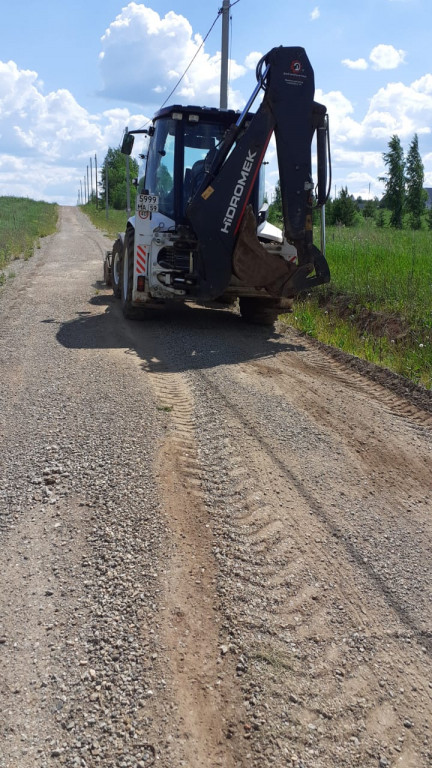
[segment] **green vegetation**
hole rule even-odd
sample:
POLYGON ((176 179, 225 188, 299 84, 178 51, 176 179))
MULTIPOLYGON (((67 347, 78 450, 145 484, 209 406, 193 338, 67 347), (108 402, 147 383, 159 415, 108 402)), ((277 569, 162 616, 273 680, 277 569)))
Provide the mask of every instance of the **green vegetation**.
POLYGON ((425 230, 400 230, 376 227, 371 220, 366 220, 355 228, 333 227, 327 229, 327 255, 332 275, 331 284, 314 290, 310 295, 299 297, 295 302, 293 314, 284 316, 286 322, 322 341, 365 359, 385 366, 428 388, 432 388, 432 232, 425 230))
POLYGON ((8 262, 20 257, 29 258, 33 253, 34 248, 38 245, 39 238, 53 233, 56 229, 58 214, 58 205, 49 203, 34 201, 27 198, 9 197, 0 197, 0 269, 4 268, 8 262))
POLYGON ((403 149, 399 137, 395 135, 390 139, 388 152, 383 154, 383 159, 387 169, 387 176, 379 178, 385 185, 385 191, 386 207, 390 208, 391 214, 390 225, 400 230, 403 225, 403 216, 405 200, 405 163, 403 149))
POLYGON ((125 210, 115 210, 111 208, 108 209, 108 219, 107 217, 105 207, 101 207, 103 202, 99 201, 99 207, 96 207, 96 202, 94 200, 80 207, 81 209, 87 215, 95 226, 104 232, 110 237, 115 238, 119 232, 125 232, 128 216, 125 210))
MULTIPOLYGON (((101 171, 102 183, 101 197, 105 202, 105 193, 106 175, 108 179, 108 202, 109 206, 116 210, 126 210, 127 206, 127 193, 126 170, 127 157, 121 153, 120 147, 115 149, 110 147, 105 158, 101 171)), ((137 161, 130 157, 129 160, 129 173, 130 179, 137 178, 139 170, 137 161)), ((133 210, 135 206, 136 190, 134 186, 130 185, 130 199, 131 209, 133 210)))
MULTIPOLYGON (((398 136, 391 136, 387 152, 382 155, 388 174, 380 180, 385 183, 385 194, 382 200, 355 200, 344 187, 335 200, 329 200, 326 206, 327 236, 327 257, 331 272, 331 283, 297 298, 293 314, 284 316, 287 323, 324 342, 372 362, 378 363, 428 388, 432 388, 432 210, 425 210, 427 195, 424 189, 424 170, 418 146, 418 137, 414 134, 406 158, 398 136)), ((278 183, 273 203, 269 210, 269 220, 282 228, 281 194, 278 183)))
MULTIPOLYGON (((110 237, 116 238, 118 232, 125 231, 128 217, 126 211, 127 205, 126 156, 121 153, 121 149, 109 147, 101 171, 102 181, 99 201, 97 206, 95 197, 80 207, 86 213, 94 225, 103 231, 110 237), (106 209, 106 179, 108 179, 108 215, 106 209)), ((133 158, 129 158, 129 174, 130 180, 138 177, 138 164, 133 158)), ((131 212, 135 211, 136 187, 130 183, 130 200, 131 212)))
POLYGON ((406 175, 406 209, 409 215, 410 225, 412 229, 420 229, 422 226, 422 218, 424 214, 427 194, 424 188, 424 168, 419 151, 418 138, 416 133, 410 145, 407 157, 405 169, 406 175))

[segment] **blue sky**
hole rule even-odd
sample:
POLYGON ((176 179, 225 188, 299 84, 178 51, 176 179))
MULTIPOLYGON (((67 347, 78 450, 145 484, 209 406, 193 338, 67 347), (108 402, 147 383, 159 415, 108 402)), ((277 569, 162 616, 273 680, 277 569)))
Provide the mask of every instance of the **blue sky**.
MULTIPOLYGON (((140 127, 162 103, 196 51, 218 13, 222 1, 199 3, 194 0, 153 0, 145 3, 110 0, 76 0, 71 4, 52 0, 24 0, 18 5, 0 0, 0 195, 21 195, 73 205, 90 157, 96 154, 100 165, 109 146, 119 146, 124 126, 140 127)), ((391 135, 397 134, 406 150, 417 131, 426 174, 426 186, 432 186, 432 61, 429 55, 432 41, 432 0, 239 0, 231 9, 230 107, 241 108, 254 86, 256 59, 276 45, 300 45, 305 47, 315 72, 316 99, 327 105, 330 117, 333 161, 333 193, 345 185, 355 195, 381 195, 382 187, 377 178, 385 172, 382 157, 391 135)), ((220 18, 184 81, 170 101, 218 106, 221 22, 220 18)), ((271 145, 267 169, 270 192, 278 176, 271 145)))

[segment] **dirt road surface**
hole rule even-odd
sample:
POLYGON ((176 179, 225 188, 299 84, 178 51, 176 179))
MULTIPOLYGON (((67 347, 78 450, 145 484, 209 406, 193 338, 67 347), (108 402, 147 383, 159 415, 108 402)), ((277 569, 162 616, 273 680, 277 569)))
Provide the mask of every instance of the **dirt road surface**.
POLYGON ((101 282, 103 253, 109 243, 76 208, 61 208, 60 227, 0 293, 1 416, 0 539, 0 768, 147 768, 277 767, 314 768, 421 768, 432 765, 432 602, 431 598, 432 416, 430 398, 413 400, 370 379, 297 334, 246 326, 233 311, 189 307, 160 313, 143 322, 126 321, 110 291, 101 282))

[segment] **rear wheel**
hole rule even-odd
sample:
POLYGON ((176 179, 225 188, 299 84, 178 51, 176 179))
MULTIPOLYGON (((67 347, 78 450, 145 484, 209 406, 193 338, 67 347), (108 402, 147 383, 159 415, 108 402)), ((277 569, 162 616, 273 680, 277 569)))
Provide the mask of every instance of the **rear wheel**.
POLYGON ((282 300, 280 299, 251 297, 241 297, 239 301, 240 313, 243 320, 249 323, 254 324, 268 326, 273 325, 279 315, 283 310, 282 300))
POLYGON ((134 230, 130 227, 126 232, 122 259, 121 262, 121 275, 120 282, 122 311, 124 316, 129 319, 139 319, 142 315, 142 310, 132 305, 133 274, 134 262, 134 230))
POLYGON ((123 246, 120 238, 118 238, 113 245, 111 263, 111 283, 114 295, 117 299, 121 297, 121 287, 120 283, 121 279, 121 267, 123 246))
POLYGON ((105 284, 109 287, 112 285, 111 278, 111 273, 107 258, 106 258, 104 262, 103 269, 104 280, 105 284))

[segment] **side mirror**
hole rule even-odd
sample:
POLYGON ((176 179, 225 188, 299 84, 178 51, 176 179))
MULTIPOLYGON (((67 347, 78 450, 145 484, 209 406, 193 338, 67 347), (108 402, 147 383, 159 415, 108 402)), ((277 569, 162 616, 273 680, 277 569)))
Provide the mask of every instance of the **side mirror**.
POLYGON ((127 155, 131 155, 134 143, 134 135, 130 133, 125 133, 122 143, 121 148, 121 153, 127 155))
POLYGON ((136 178, 133 178, 131 182, 133 186, 137 188, 138 186, 138 178, 134 177, 136 178))

